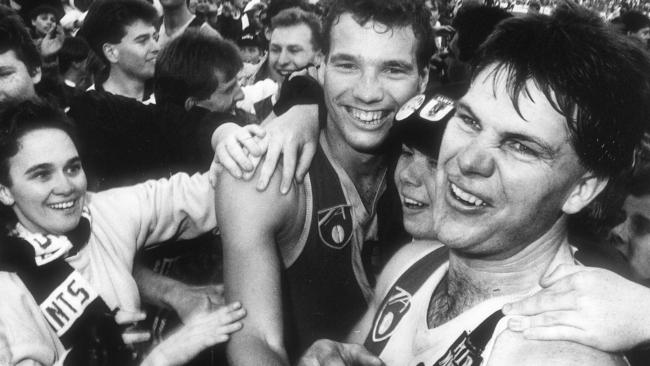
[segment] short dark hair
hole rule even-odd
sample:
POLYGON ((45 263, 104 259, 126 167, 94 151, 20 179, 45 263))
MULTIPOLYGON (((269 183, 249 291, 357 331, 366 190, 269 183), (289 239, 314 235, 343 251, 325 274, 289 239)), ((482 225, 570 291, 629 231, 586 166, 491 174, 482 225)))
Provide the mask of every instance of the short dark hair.
POLYGON ((61 73, 67 72, 71 66, 73 62, 80 62, 89 57, 89 47, 87 43, 83 38, 77 37, 67 37, 64 41, 62 46, 58 54, 59 64, 59 69, 61 73))
POLYGON ((290 27, 303 24, 309 27, 312 35, 311 39, 313 48, 316 50, 321 50, 323 44, 322 29, 321 22, 317 15, 311 12, 305 11, 298 7, 292 7, 281 11, 271 19, 271 32, 277 28, 290 27))
POLYGON ((363 25, 370 21, 378 22, 391 28, 396 27, 412 27, 417 43, 416 55, 418 68, 422 71, 428 68, 429 61, 433 53, 433 32, 430 22, 431 15, 424 4, 424 0, 332 0, 327 6, 323 27, 323 53, 328 54, 330 50, 331 32, 333 25, 339 21, 341 15, 349 12, 358 24, 363 25))
POLYGON ((40 100, 29 100, 10 106, 1 113, 0 118, 0 183, 6 186, 10 187, 12 184, 9 173, 9 159, 17 154, 20 149, 20 139, 28 133, 32 131, 47 128, 52 128, 61 130, 68 134, 77 147, 75 127, 68 117, 59 109, 53 105, 40 100))
POLYGON ((30 75, 34 75, 41 66, 41 57, 33 41, 21 19, 14 11, 9 8, 4 6, 0 6, 0 54, 10 51, 13 51, 16 55, 17 59, 24 63, 30 75))
POLYGON ((458 59, 464 62, 469 62, 475 55, 479 47, 493 31, 498 23, 513 16, 507 11, 498 7, 478 6, 472 6, 470 7, 462 8, 454 19, 452 25, 455 30, 457 35, 458 59))
MULTIPOLYGON (((598 16, 581 7, 567 2, 559 6, 551 16, 541 15, 530 15, 504 20, 481 47, 475 60, 473 79, 481 72, 493 66, 494 74, 502 74, 507 80, 507 89, 515 109, 519 112, 518 99, 522 94, 526 96, 526 83, 532 80, 555 109, 565 117, 571 145, 577 154, 582 165, 597 176, 610 178, 607 190, 631 167, 635 148, 639 142, 650 116, 650 56, 625 36, 617 34, 600 20, 598 16)), ((586 211, 591 211, 595 220, 608 215, 603 210, 604 205, 596 199, 586 211)))
POLYGON ((106 64, 109 64, 103 52, 103 45, 107 43, 114 44, 118 44, 126 34, 126 27, 139 20, 152 24, 155 24, 158 15, 153 5, 143 0, 97 0, 91 4, 82 26, 77 34, 84 38, 88 43, 93 52, 106 64))
POLYGON ((221 71, 227 80, 234 78, 241 69, 243 64, 238 48, 230 41, 219 39, 202 34, 195 30, 189 30, 173 40, 161 51, 157 58, 154 79, 154 92, 157 103, 172 103, 183 106, 188 97, 193 97, 200 101, 207 98, 218 88, 219 84, 215 71, 221 71))
POLYGON ((640 29, 650 27, 650 18, 638 11, 632 10, 627 12, 620 16, 620 20, 624 26, 624 31, 634 33, 639 31, 640 29))

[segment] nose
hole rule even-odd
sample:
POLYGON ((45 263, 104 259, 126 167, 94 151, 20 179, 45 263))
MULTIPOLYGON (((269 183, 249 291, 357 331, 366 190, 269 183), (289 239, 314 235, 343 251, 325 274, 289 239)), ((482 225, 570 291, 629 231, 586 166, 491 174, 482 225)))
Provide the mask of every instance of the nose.
POLYGON ((53 192, 58 195, 65 196, 69 195, 73 193, 75 189, 75 187, 72 181, 72 178, 67 175, 63 172, 59 172, 56 176, 54 184, 53 192))
POLYGON ((400 181, 403 185, 420 186, 422 183, 421 176, 420 172, 425 168, 419 165, 412 159, 402 167, 398 173, 398 177, 400 181))
POLYGON ((290 63, 290 59, 289 54, 287 50, 283 48, 278 58, 278 64, 283 65, 289 64, 290 63))
POLYGON ((472 140, 467 146, 458 153, 457 160, 461 173, 470 176, 474 175, 484 177, 489 177, 494 173, 495 167, 494 159, 490 152, 484 147, 472 140))
POLYGON ((361 77, 361 79, 355 86, 353 90, 353 96, 359 100, 367 104, 371 104, 382 100, 384 96, 384 92, 383 87, 381 83, 375 74, 370 72, 364 72, 361 77))
POLYGON ((629 239, 629 234, 628 221, 627 219, 612 229, 609 234, 609 241, 617 247, 623 246, 627 243, 629 239))
POLYGON ((157 40, 153 37, 151 39, 151 48, 153 53, 157 54, 160 50, 160 46, 157 40))

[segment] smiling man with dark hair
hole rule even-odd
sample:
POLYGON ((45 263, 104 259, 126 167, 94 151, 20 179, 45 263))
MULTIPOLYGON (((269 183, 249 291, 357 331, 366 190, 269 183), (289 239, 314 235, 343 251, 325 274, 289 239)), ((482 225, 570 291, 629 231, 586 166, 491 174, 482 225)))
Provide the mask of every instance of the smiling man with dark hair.
POLYGON ((376 273, 391 253, 403 243, 404 233, 399 217, 394 217, 400 206, 388 169, 398 154, 386 143, 397 108, 425 87, 428 77, 429 42, 431 35, 429 13, 422 2, 397 0, 339 0, 330 7, 324 33, 327 54, 319 69, 319 81, 323 85, 327 114, 316 155, 304 184, 293 185, 286 194, 279 194, 280 175, 276 172, 267 191, 256 191, 256 180, 240 181, 223 173, 216 182, 217 213, 224 245, 224 272, 227 297, 240 299, 247 306, 249 317, 240 336, 233 337, 228 347, 228 353, 233 363, 239 365, 282 365, 295 361, 314 340, 323 337, 341 339, 367 307, 376 273))
MULTIPOLYGON (((418 242, 404 248, 392 258, 381 275, 369 310, 349 335, 352 345, 325 341, 316 342, 304 358, 302 365, 361 364, 375 365, 379 363, 360 347, 361 342, 387 365, 626 365, 621 356, 596 350, 577 343, 562 341, 539 342, 527 339, 520 333, 505 330, 508 320, 500 310, 506 303, 527 297, 540 290, 539 281, 563 265, 578 263, 579 253, 569 244, 567 219, 586 209, 594 221, 606 216, 596 208, 603 191, 632 164, 633 153, 650 116, 650 107, 643 101, 650 97, 650 57, 636 45, 611 31, 597 16, 575 5, 564 4, 552 16, 532 15, 504 20, 480 48, 474 66, 469 92, 457 102, 455 115, 449 121, 441 143, 436 177, 426 182, 433 202, 432 237, 438 241, 418 242)), ((568 313, 555 312, 549 317, 560 322, 568 313)))

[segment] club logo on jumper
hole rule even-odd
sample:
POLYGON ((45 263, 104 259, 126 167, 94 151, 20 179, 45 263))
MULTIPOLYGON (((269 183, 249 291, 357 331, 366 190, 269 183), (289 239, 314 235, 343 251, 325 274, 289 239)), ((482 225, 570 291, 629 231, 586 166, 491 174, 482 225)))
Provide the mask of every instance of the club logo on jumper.
POLYGON ((74 271, 39 305, 42 312, 59 337, 63 335, 83 313, 84 309, 98 296, 97 294, 79 272, 74 271))
POLYGON ((409 310, 411 306, 411 294, 398 286, 394 286, 389 292, 381 308, 378 316, 376 317, 372 332, 372 340, 375 342, 380 342, 388 338, 392 335, 400 321, 409 310))
POLYGON ((425 100, 425 95, 421 94, 412 98, 403 105, 398 111, 395 116, 395 120, 399 121, 403 120, 411 115, 422 105, 425 100))
POLYGON ((340 205, 321 210, 318 213, 318 230, 321 240, 328 246, 334 249, 341 249, 345 247, 351 239, 353 231, 353 225, 350 205, 340 205))
MULTIPOLYGON (((449 348, 442 357, 441 357, 434 363, 430 363, 430 360, 413 363, 417 366, 479 366, 482 362, 482 358, 480 350, 475 347, 471 342, 468 334, 465 330, 449 348)), ((425 359, 428 356, 426 352, 420 357, 425 359)))
POLYGON ((453 100, 441 95, 435 95, 422 109, 420 112, 420 117, 433 122, 439 122, 445 118, 454 111, 454 104, 453 100))

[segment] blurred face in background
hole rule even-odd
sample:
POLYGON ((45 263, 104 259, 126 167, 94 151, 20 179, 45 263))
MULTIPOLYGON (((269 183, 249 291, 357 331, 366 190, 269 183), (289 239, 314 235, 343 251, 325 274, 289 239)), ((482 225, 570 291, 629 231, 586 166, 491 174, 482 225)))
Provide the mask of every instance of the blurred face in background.
POLYGON ((0 54, 0 111, 8 105, 22 101, 31 99, 36 97, 36 93, 34 87, 41 79, 41 72, 39 68, 30 72, 22 61, 17 58, 16 54, 13 50, 9 50, 0 54))
POLYGON ((626 215, 626 219, 617 226, 613 228, 610 234, 610 238, 615 246, 627 259, 632 269, 635 276, 638 280, 646 281, 650 280, 650 195, 645 195, 639 196, 629 195, 624 202, 623 209, 626 215))
POLYGON ((271 32, 269 48, 269 64, 271 75, 276 82, 281 82, 285 77, 298 70, 304 68, 310 64, 316 64, 320 59, 321 52, 313 47, 311 28, 305 24, 299 24, 294 26, 284 27, 277 27, 271 32))
POLYGON ((50 33, 56 26, 57 21, 55 15, 52 13, 45 12, 47 13, 40 13, 30 21, 32 25, 37 34, 41 37, 43 37, 50 33))
POLYGON ((123 73, 140 80, 145 81, 153 77, 155 68, 155 62, 160 49, 157 41, 158 33, 152 24, 139 20, 137 20, 126 27, 126 34, 118 44, 105 44, 104 51, 107 58, 111 64, 121 69, 123 73))
POLYGON ((644 47, 648 47, 648 42, 650 39, 650 27, 644 27, 635 32, 628 32, 628 36, 642 44, 644 47))

